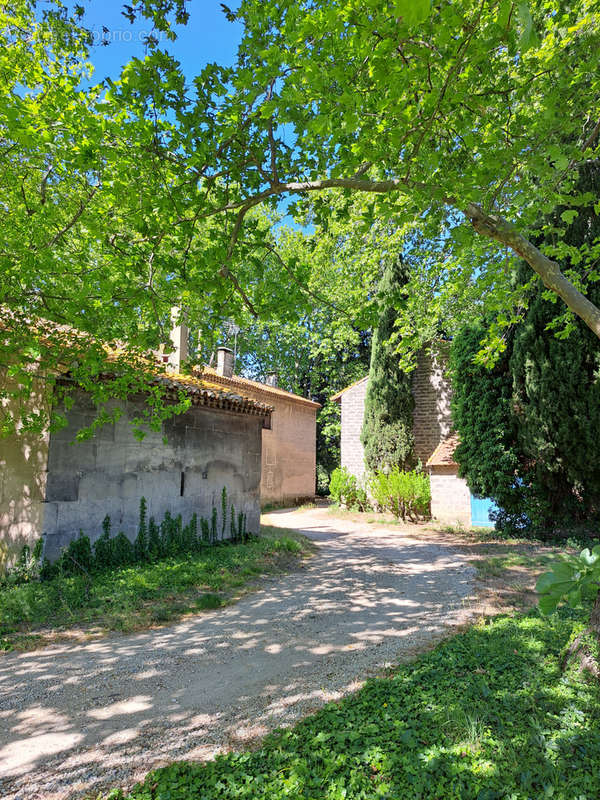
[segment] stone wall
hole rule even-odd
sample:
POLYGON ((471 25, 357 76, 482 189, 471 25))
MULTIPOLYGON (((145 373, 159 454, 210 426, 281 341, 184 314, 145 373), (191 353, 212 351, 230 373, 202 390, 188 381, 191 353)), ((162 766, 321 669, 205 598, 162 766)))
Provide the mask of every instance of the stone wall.
POLYGON ((415 456, 424 466, 438 444, 450 434, 452 427, 450 407, 451 385, 446 369, 449 347, 447 342, 433 344, 430 352, 426 349, 419 351, 416 368, 413 373, 412 389, 415 402, 413 414, 413 429, 415 441, 415 456))
POLYGON ((90 440, 73 443, 76 431, 94 419, 95 411, 86 395, 80 395, 72 410, 68 413, 69 427, 51 435, 49 444, 44 529, 47 535, 45 555, 53 559, 81 528, 93 541, 100 535, 102 521, 107 513, 111 518, 113 535, 121 530, 133 540, 137 532, 140 498, 146 497, 149 515, 161 522, 167 510, 174 515, 181 513, 186 524, 194 513, 209 519, 214 505, 218 511, 221 530, 221 492, 225 485, 228 493, 228 505, 247 514, 248 531, 258 532, 260 508, 261 446, 262 421, 260 417, 198 407, 165 422, 160 432, 149 432, 141 442, 133 437, 130 420, 141 415, 144 397, 133 398, 120 405, 124 413, 117 423, 100 427, 90 440))
POLYGON ((263 399, 274 407, 271 419, 271 429, 264 429, 262 435, 262 464, 261 503, 293 504, 297 500, 314 497, 316 486, 316 415, 317 407, 303 404, 287 399, 282 395, 270 394, 263 399))
MULTIPOLYGON (((48 454, 49 435, 17 434, 0 438, 0 573, 4 572, 5 567, 13 563, 25 544, 33 546, 43 530, 46 484, 46 469, 48 454)), ((39 392, 34 388, 22 411, 39 412, 43 402, 41 387, 39 392)), ((3 371, 0 376, 1 385, 6 386, 9 380, 3 371)))
POLYGON ((433 518, 445 523, 470 527, 471 523, 471 497, 466 481, 458 476, 458 467, 450 465, 429 467, 431 492, 431 513, 433 518))
POLYGON ((365 475, 364 449, 360 439, 363 423, 365 401, 368 379, 366 378, 348 388, 341 396, 341 439, 340 443, 341 453, 341 465, 361 481, 365 475))
MULTIPOLYGON (((412 389, 415 402, 413 414, 413 429, 415 440, 415 457, 421 461, 423 467, 439 443, 448 436, 452 428, 450 408, 451 385, 446 370, 448 351, 448 343, 443 342, 434 344, 431 354, 424 349, 418 354, 416 367, 412 374, 412 389)), ((347 389, 341 396, 341 465, 360 479, 364 476, 364 449, 360 440, 364 416, 364 408, 368 379, 363 379, 347 389)))

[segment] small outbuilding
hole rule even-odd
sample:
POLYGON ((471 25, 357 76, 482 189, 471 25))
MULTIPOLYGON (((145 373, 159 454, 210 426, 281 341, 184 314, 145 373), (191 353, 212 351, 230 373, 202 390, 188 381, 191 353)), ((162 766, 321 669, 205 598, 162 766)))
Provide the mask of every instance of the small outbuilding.
MULTIPOLYGON (((431 493, 431 513, 434 518, 447 524, 472 525, 493 525, 488 516, 492 506, 489 500, 473 498, 465 480, 459 476, 459 467, 454 458, 454 452, 458 444, 458 436, 453 432, 450 402, 452 390, 447 368, 449 342, 439 341, 418 353, 416 367, 412 374, 412 391, 414 399, 413 424, 416 457, 430 475, 431 493)), ((368 375, 331 397, 341 405, 341 464, 362 483, 365 478, 364 450, 360 438, 363 424, 368 375)))
POLYGON ((272 408, 271 425, 262 430, 262 471, 260 494, 262 505, 294 505, 304 500, 314 498, 316 486, 316 416, 321 404, 280 388, 275 374, 269 375, 265 384, 234 374, 234 353, 229 349, 221 346, 217 351, 216 368, 205 367, 195 372, 202 379, 218 385, 225 390, 242 394, 272 408))

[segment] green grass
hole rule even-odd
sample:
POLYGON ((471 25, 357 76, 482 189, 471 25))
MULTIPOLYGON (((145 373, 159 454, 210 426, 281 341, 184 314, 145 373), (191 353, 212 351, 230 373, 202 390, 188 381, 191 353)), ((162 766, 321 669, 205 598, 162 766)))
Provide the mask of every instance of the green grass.
POLYGON ((547 620, 534 613, 516 618, 500 617, 451 638, 411 664, 398 667, 391 677, 370 680, 361 691, 327 707, 294 727, 268 736, 259 750, 222 755, 204 765, 182 762, 153 772, 127 796, 136 800, 282 800, 287 797, 299 800, 501 800, 595 800, 600 794, 600 688, 575 669, 561 671, 561 653, 583 625, 582 616, 566 611, 547 620))
POLYGON ((88 624, 107 630, 134 630, 173 620, 193 611, 217 608, 239 594, 261 574, 280 570, 290 558, 309 551, 308 540, 293 531, 263 527, 260 537, 243 544, 206 547, 201 553, 167 558, 152 564, 139 564, 130 567, 94 574, 91 581, 85 576, 55 578, 46 582, 36 582, 0 589, 0 649, 25 649, 29 646, 39 646, 40 638, 34 631, 50 626, 62 630, 88 624))
POLYGON ((505 571, 515 567, 520 567, 542 569, 547 568, 557 560, 557 554, 537 555, 526 555, 513 552, 481 559, 474 562, 480 577, 484 578, 491 577, 501 577, 505 571))

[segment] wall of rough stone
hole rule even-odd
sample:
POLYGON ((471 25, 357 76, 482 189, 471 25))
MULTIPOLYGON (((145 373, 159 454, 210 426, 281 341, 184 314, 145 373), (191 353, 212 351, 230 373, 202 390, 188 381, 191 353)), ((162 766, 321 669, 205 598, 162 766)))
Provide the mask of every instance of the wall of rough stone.
POLYGON ((106 514, 110 515, 113 535, 121 530, 132 539, 136 537, 141 496, 146 497, 149 515, 161 522, 167 510, 174 515, 181 514, 186 524, 194 513, 210 519, 213 506, 217 508, 221 531, 221 492, 225 485, 228 493, 228 505, 246 513, 248 530, 258 533, 260 508, 261 446, 262 421, 260 417, 198 407, 165 422, 160 432, 149 432, 141 442, 134 439, 130 420, 141 415, 144 397, 133 398, 120 405, 122 416, 115 424, 102 426, 88 441, 72 442, 77 431, 94 419, 95 409, 83 393, 68 414, 69 427, 50 435, 44 523, 47 556, 54 559, 81 528, 93 541, 100 535, 102 522, 106 514))
POLYGON ((264 429, 262 435, 262 464, 261 501, 263 505, 271 503, 293 504, 296 500, 314 497, 316 485, 316 406, 305 405, 278 395, 265 395, 264 400, 274 407, 271 419, 271 429, 264 429))
POLYGON ((457 466, 446 466, 429 467, 431 492, 431 509, 432 517, 447 524, 462 525, 470 528, 471 522, 471 496, 465 480, 459 477, 457 466))
MULTIPOLYGON (((0 574, 15 561, 25 544, 33 546, 43 530, 45 504, 46 476, 49 436, 18 433, 0 439, 0 574)), ((35 388, 28 398, 22 411, 38 412, 42 406, 43 400, 41 390, 35 388)), ((0 381, 7 389, 10 380, 3 370, 0 374, 0 381)), ((5 408, 10 412, 12 403, 6 403, 5 408)))
POLYGON ((341 396, 341 438, 340 442, 341 454, 341 465, 360 480, 364 478, 365 473, 364 454, 364 449, 360 439, 364 417, 364 407, 368 381, 366 378, 349 387, 341 396))

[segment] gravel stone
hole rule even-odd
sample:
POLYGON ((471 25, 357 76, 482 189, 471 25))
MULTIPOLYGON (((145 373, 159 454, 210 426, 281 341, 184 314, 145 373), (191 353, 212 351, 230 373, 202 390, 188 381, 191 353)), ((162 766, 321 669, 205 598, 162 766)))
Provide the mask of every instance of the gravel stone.
POLYGON ((0 658, 0 795, 7 800, 64 800, 136 783, 151 769, 178 759, 205 760, 221 752, 248 746, 274 728, 288 726, 327 703, 359 688, 365 678, 417 653, 470 618, 474 609, 475 571, 461 554, 420 531, 414 535, 397 526, 370 525, 342 520, 319 508, 296 512, 273 512, 264 522, 301 531, 316 543, 318 550, 299 570, 262 583, 262 588, 229 607, 188 617, 178 624, 131 635, 112 635, 86 643, 54 645, 31 653, 8 653, 0 658))

